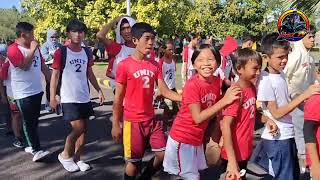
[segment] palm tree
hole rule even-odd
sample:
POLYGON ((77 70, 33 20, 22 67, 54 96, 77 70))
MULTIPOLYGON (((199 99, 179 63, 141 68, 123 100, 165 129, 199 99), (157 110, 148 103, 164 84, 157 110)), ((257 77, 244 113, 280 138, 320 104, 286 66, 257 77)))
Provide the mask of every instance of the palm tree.
POLYGON ((294 0, 289 3, 290 4, 290 8, 295 8, 304 12, 308 14, 310 14, 320 10, 320 0, 294 0))

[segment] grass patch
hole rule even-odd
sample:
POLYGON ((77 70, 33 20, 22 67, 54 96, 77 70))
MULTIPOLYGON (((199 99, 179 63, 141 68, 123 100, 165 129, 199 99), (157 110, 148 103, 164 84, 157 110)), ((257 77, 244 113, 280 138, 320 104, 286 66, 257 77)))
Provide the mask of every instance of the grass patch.
POLYGON ((103 66, 104 67, 108 65, 108 62, 96 62, 95 61, 94 66, 99 66, 97 67, 103 66))

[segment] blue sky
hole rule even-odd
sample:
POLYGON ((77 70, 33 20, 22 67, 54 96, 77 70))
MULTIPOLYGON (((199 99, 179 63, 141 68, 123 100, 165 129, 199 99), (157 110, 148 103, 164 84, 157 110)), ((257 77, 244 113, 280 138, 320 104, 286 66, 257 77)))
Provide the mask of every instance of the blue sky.
POLYGON ((20 4, 20 0, 0 0, 0 8, 12 8, 10 7, 15 6, 18 8, 16 9, 21 9, 20 4))

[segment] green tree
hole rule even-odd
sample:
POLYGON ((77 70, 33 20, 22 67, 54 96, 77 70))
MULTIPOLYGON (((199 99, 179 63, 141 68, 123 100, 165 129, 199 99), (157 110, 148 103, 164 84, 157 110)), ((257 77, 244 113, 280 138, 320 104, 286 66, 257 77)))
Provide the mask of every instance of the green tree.
MULTIPOLYGON (((211 34, 217 37, 222 38, 228 35, 232 35, 239 38, 245 31, 254 34, 258 34, 266 29, 271 30, 275 27, 274 22, 272 26, 266 22, 266 16, 272 12, 269 1, 265 0, 260 1, 252 0, 234 0, 230 1, 214 0, 182 0, 178 1, 166 0, 135 0, 131 2, 132 12, 132 16, 141 22, 143 21, 149 23, 156 29, 157 33, 161 37, 168 37, 175 33, 181 34, 185 34, 190 32, 194 32, 206 35, 211 34)), ((68 21, 73 18, 77 18, 85 22, 89 29, 88 35, 90 39, 94 38, 95 32, 104 24, 111 21, 114 17, 125 14, 126 10, 125 4, 125 0, 28 0, 23 0, 23 7, 27 14, 36 20, 36 26, 35 33, 38 39, 44 40, 45 35, 48 28, 54 28, 62 33, 65 32, 65 28, 68 21)))
POLYGON ((14 7, 10 9, 0 9, 0 40, 1 42, 5 42, 16 38, 15 31, 15 27, 18 22, 21 21, 33 22, 33 20, 24 13, 21 13, 14 7))

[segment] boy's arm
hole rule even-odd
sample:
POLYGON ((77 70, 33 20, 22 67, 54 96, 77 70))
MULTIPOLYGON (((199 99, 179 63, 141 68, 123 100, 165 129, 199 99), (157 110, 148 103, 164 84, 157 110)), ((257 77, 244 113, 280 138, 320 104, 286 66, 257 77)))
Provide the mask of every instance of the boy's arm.
POLYGON ((112 127, 112 131, 111 131, 113 139, 117 141, 120 141, 122 133, 122 130, 120 126, 120 120, 122 116, 123 108, 123 101, 125 93, 126 87, 126 86, 117 82, 116 83, 116 89, 113 104, 113 108, 112 127))
POLYGON ((309 153, 311 161, 311 174, 313 179, 319 179, 320 177, 320 170, 319 172, 320 166, 320 161, 317 147, 316 132, 318 126, 316 121, 306 120, 304 123, 303 132, 304 130, 304 138, 306 143, 306 147, 309 153))
POLYGON ((39 46, 38 42, 34 41, 31 42, 31 43, 29 52, 28 52, 26 57, 23 56, 21 52, 16 52, 20 49, 14 49, 12 48, 8 49, 8 57, 13 65, 16 67, 18 67, 23 70, 26 71, 28 71, 31 65, 32 65, 34 54, 38 48, 39 46))
POLYGON ((103 103, 105 99, 102 91, 98 83, 94 73, 93 72, 92 67, 88 67, 87 74, 88 72, 88 78, 90 82, 95 89, 99 94, 100 105, 102 105, 102 103, 103 103))
POLYGON ((191 113, 192 117, 196 124, 198 124, 202 123, 202 122, 212 118, 214 116, 223 108, 227 105, 225 102, 226 101, 218 101, 217 103, 210 107, 202 111, 201 110, 200 104, 189 104, 188 107, 191 113))
POLYGON ((50 84, 50 106, 54 109, 56 110, 57 104, 58 104, 56 98, 56 94, 58 81, 60 77, 59 78, 60 74, 60 70, 54 69, 53 68, 52 72, 50 84))
POLYGON ((161 94, 165 97, 171 100, 176 101, 180 101, 182 100, 182 96, 178 94, 179 93, 173 91, 168 88, 164 80, 162 79, 158 79, 158 86, 161 94))
POLYGON ((107 35, 110 31, 119 21, 122 17, 123 16, 119 16, 119 17, 114 18, 111 22, 103 26, 101 30, 96 34, 96 36, 100 42, 102 42, 105 46, 109 46, 112 42, 112 40, 111 40, 106 37, 107 35))
POLYGON ((258 119, 260 118, 262 123, 265 124, 265 125, 268 129, 270 134, 273 136, 274 136, 278 135, 279 131, 279 129, 277 125, 273 120, 269 118, 265 115, 264 116, 264 112, 259 112, 261 113, 257 113, 257 117, 258 119))
POLYGON ((46 64, 45 63, 41 63, 41 70, 44 75, 45 79, 47 84, 50 84, 51 78, 51 74, 50 70, 46 64))
POLYGON ((223 139, 223 146, 225 147, 228 158, 227 172, 236 176, 237 177, 236 179, 240 178, 239 170, 238 166, 234 149, 233 144, 231 127, 234 120, 234 117, 230 116, 224 116, 223 120, 220 122, 221 126, 222 135, 223 139))
POLYGON ((301 103, 307 98, 303 93, 302 95, 300 95, 294 99, 286 105, 281 107, 278 107, 276 102, 274 101, 268 101, 267 103, 267 107, 274 118, 277 119, 281 118, 289 113, 293 110, 301 103))
POLYGON ((0 80, 0 101, 4 102, 3 103, 7 101, 6 99, 5 92, 3 84, 3 82, 4 81, 0 80))
POLYGON ((267 107, 272 115, 275 119, 278 119, 284 116, 289 113, 294 109, 301 103, 308 98, 314 94, 318 94, 320 90, 320 85, 316 84, 314 85, 309 86, 309 88, 286 105, 282 107, 278 107, 275 101, 267 101, 267 107))
POLYGON ((187 77, 186 76, 186 64, 183 60, 181 70, 182 80, 185 81, 186 81, 187 77))

